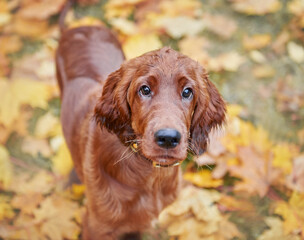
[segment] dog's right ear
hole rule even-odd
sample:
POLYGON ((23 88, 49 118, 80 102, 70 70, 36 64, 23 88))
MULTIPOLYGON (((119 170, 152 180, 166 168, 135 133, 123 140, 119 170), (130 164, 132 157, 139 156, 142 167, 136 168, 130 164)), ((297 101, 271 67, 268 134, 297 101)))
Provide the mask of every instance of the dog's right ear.
POLYGON ((94 114, 95 121, 99 124, 101 128, 105 127, 108 131, 113 133, 117 135, 123 143, 130 139, 133 135, 133 131, 131 125, 131 115, 129 106, 127 100, 127 92, 130 84, 130 80, 125 77, 123 73, 123 65, 121 68, 114 72, 109 75, 107 79, 103 88, 102 95, 99 99, 95 107, 94 114))

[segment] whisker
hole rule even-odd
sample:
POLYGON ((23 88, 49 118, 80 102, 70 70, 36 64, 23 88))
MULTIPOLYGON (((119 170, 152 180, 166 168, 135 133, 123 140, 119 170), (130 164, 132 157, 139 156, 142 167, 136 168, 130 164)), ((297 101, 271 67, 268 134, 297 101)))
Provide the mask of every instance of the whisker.
POLYGON ((131 157, 134 153, 133 151, 130 151, 128 155, 125 155, 127 151, 128 150, 130 149, 126 149, 126 151, 122 154, 120 159, 116 161, 113 165, 114 166, 118 163, 122 161, 131 157))

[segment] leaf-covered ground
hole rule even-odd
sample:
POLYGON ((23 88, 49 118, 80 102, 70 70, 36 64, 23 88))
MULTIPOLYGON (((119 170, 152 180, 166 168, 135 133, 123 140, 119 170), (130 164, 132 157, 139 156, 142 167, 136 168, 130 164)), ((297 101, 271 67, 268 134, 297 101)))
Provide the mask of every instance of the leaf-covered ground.
MULTIPOLYGON (((224 133, 213 135, 208 152, 197 159, 191 159, 183 162, 184 179, 191 183, 181 193, 176 202, 163 211, 155 228, 145 235, 144 239, 215 240, 237 239, 280 240, 304 240, 304 71, 304 0, 113 0, 107 1, 79 0, 77 5, 72 8, 67 17, 67 24, 73 27, 83 25, 105 24, 118 34, 128 59, 154 49, 168 45, 198 61, 209 70, 211 79, 218 87, 228 104, 228 120, 224 133)), ((0 0, 0 239, 78 239, 81 235, 81 217, 84 211, 85 198, 83 185, 74 185, 69 189, 65 188, 72 163, 62 135, 59 117, 60 113, 59 93, 55 77, 54 55, 59 39, 58 16, 65 0, 0 0)))

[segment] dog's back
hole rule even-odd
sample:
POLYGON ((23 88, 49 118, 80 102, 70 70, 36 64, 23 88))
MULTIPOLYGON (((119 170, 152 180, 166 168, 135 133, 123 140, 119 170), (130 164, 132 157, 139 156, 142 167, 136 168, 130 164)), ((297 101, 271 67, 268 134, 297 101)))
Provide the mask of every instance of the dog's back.
POLYGON ((109 74, 118 69, 121 64, 124 60, 124 56, 120 45, 115 37, 107 28, 100 26, 94 26, 90 27, 86 26, 71 29, 63 31, 61 37, 56 55, 56 65, 57 79, 60 87, 62 104, 61 111, 61 118, 64 135, 68 146, 71 152, 75 165, 76 171, 82 181, 81 160, 81 153, 85 152, 83 148, 87 139, 87 133, 88 125, 98 98, 101 94, 103 84, 109 74))

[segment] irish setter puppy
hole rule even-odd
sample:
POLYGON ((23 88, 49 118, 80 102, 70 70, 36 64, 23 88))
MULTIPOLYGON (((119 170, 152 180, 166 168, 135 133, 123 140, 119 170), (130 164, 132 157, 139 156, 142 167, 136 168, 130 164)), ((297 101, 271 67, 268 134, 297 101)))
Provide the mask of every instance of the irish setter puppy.
POLYGON ((140 233, 150 228, 152 220, 158 217, 159 212, 176 198, 180 185, 181 170, 178 166, 187 156, 188 151, 197 156, 205 150, 209 132, 223 123, 225 116, 225 103, 215 87, 209 80, 206 71, 195 61, 167 47, 147 53, 130 61, 125 61, 121 46, 113 34, 106 27, 88 26, 63 31, 56 56, 57 76, 61 91, 62 106, 61 117, 64 135, 72 156, 77 174, 86 187, 87 209, 83 222, 83 239, 92 240, 140 239, 140 233))

